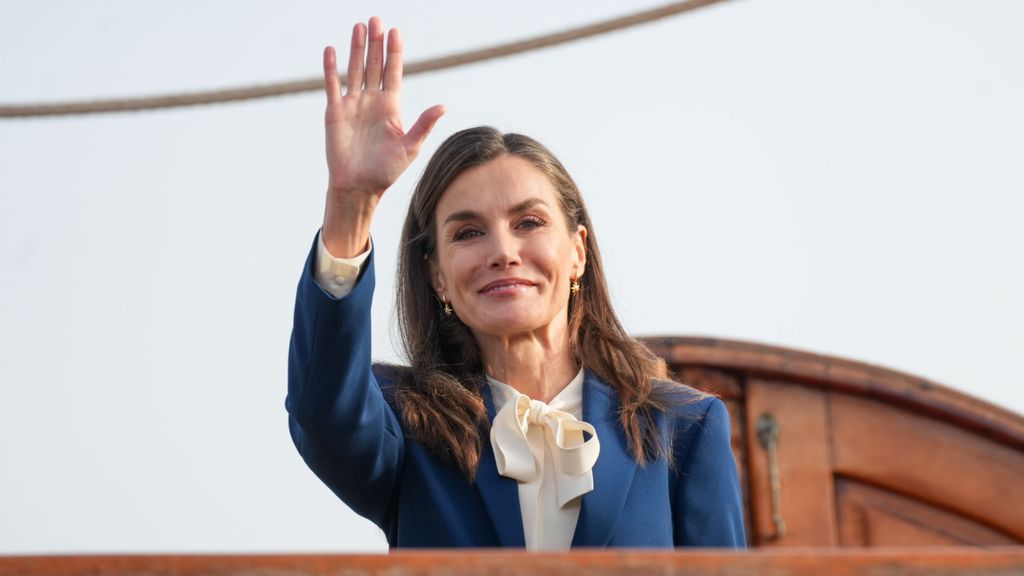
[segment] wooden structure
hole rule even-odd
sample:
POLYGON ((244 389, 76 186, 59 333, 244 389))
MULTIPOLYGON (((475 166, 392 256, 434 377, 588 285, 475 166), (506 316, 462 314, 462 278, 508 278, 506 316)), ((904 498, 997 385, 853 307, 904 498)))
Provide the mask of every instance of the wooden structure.
POLYGON ((334 574, 403 576, 452 574, 498 576, 509 574, 553 575, 658 574, 671 575, 876 576, 1024 576, 1024 485, 1024 418, 919 378, 856 362, 768 346, 713 339, 673 337, 645 339, 665 359, 680 380, 719 395, 729 407, 733 432, 732 443, 743 486, 750 551, 692 550, 667 551, 613 550, 538 554, 512 550, 402 551, 386 555, 126 556, 0 556, 0 575, 190 575, 249 576, 334 574))
POLYGON ((685 550, 677 552, 632 550, 578 551, 563 553, 530 553, 506 550, 397 552, 385 555, 179 556, 78 556, 56 557, 0 557, 0 576, 90 576, 102 574, 108 576, 303 576, 326 575, 367 576, 459 575, 500 576, 519 574, 534 576, 678 575, 699 576, 936 576, 1018 576, 1024 572, 1024 547, 1000 549, 894 549, 865 551, 783 550, 740 552, 685 550))
POLYGON ((748 541, 751 547, 990 546, 1024 544, 1024 417, 919 378, 867 364, 774 347, 714 339, 671 337, 644 339, 654 351, 666 359, 679 380, 719 395, 727 403, 732 421, 734 453, 739 467, 747 513, 748 541))

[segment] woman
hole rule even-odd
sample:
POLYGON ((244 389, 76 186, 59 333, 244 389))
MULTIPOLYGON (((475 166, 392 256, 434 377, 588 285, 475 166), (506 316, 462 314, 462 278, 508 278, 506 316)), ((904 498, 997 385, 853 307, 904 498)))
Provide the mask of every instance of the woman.
POLYGON ((370 303, 375 281, 369 230, 375 208, 384 192, 413 160, 444 108, 428 108, 407 133, 400 126, 401 43, 397 29, 385 34, 378 18, 354 28, 348 67, 349 88, 342 95, 333 48, 324 50, 329 181, 325 218, 299 284, 289 362, 288 408, 292 436, 307 465, 350 507, 383 529, 392 547, 514 546, 553 551, 576 546, 744 546, 742 509, 725 408, 721 401, 666 379, 664 363, 625 334, 612 310, 591 222, 575 184, 555 157, 535 140, 486 128, 467 129, 449 138, 430 160, 413 196, 403 232, 398 282, 400 323, 410 368, 370 365, 370 303))

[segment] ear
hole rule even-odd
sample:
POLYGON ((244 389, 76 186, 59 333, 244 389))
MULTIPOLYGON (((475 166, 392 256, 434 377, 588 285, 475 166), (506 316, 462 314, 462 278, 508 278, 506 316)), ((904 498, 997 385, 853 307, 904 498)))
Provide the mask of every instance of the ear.
POLYGON ((582 224, 577 226, 577 230, 573 237, 575 253, 575 260, 573 264, 573 278, 580 278, 584 273, 586 266, 586 262, 587 254, 586 249, 587 229, 582 224))
POLYGON ((438 297, 445 294, 446 284, 444 277, 436 263, 434 258, 428 257, 427 260, 427 264, 430 276, 430 282, 435 292, 438 297))

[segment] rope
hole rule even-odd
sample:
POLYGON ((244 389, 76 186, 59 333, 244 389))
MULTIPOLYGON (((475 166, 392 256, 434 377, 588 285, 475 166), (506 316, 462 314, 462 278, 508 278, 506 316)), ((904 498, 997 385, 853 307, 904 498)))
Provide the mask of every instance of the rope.
MULTIPOLYGON (((0 118, 82 115, 88 114, 136 111, 231 102, 323 90, 322 76, 317 78, 238 88, 147 97, 38 104, 0 105, 0 118)), ((718 3, 725 0, 685 0, 656 8, 563 31, 456 54, 408 63, 403 67, 405 76, 446 69, 537 50, 607 33, 661 19, 718 3)), ((346 76, 340 75, 344 84, 346 76)))

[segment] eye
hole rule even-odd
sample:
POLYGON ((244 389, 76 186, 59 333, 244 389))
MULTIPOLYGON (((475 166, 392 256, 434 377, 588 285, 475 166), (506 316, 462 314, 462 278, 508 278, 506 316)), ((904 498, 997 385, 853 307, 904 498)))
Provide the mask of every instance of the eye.
POLYGON ((544 220, 536 216, 525 216, 519 223, 518 227, 522 229, 526 229, 528 230, 538 228, 543 226, 547 223, 544 220))
POLYGON ((456 242, 476 237, 482 234, 481 231, 471 226, 464 226, 464 227, 457 229, 452 238, 456 242))

